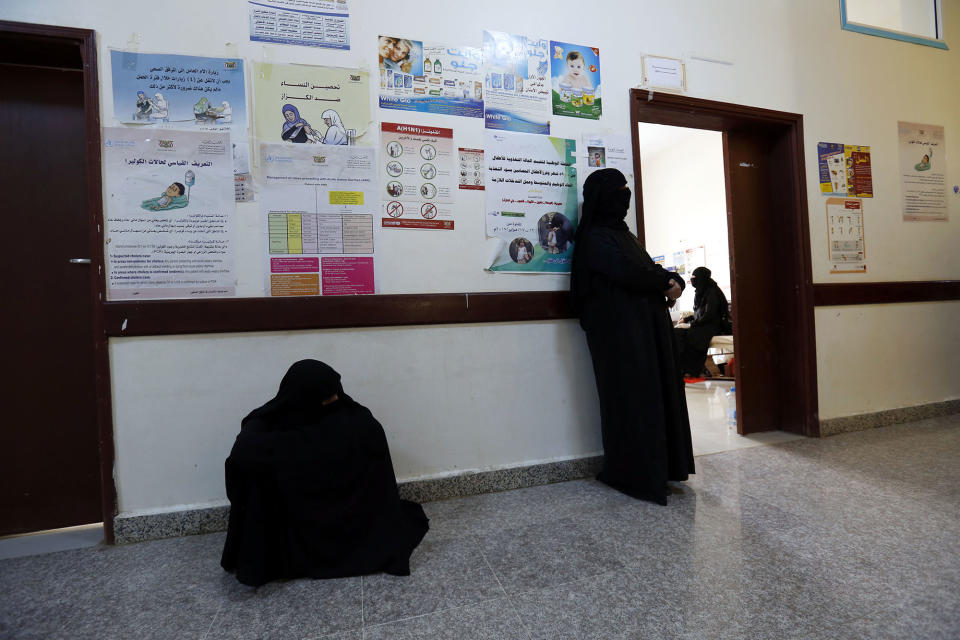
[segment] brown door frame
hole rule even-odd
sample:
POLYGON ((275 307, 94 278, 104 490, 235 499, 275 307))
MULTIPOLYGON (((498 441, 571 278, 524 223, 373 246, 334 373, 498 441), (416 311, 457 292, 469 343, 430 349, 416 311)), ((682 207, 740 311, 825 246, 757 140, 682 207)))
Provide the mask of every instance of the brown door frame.
POLYGON ((114 447, 108 349, 103 317, 103 302, 105 298, 105 276, 102 231, 101 133, 100 129, 98 68, 96 38, 94 30, 4 21, 0 21, 0 39, 5 45, 0 51, 16 48, 32 48, 45 55, 37 55, 37 64, 56 68, 60 66, 77 68, 74 62, 60 64, 58 57, 78 59, 83 80, 86 139, 85 162, 87 169, 87 196, 86 209, 89 220, 88 255, 91 261, 90 294, 95 302, 93 323, 96 385, 96 406, 99 443, 102 516, 106 542, 111 545, 114 541, 113 520, 117 510, 117 494, 113 476, 114 458, 114 447))
MULTIPOLYGON (((789 285, 795 290, 794 309, 785 309, 783 314, 788 317, 779 340, 780 344, 790 346, 792 357, 783 357, 779 363, 781 385, 791 385, 779 390, 781 401, 780 428, 814 437, 820 436, 818 405, 813 290, 803 142, 803 115, 637 89, 630 90, 631 134, 633 145, 636 217, 638 236, 645 239, 638 123, 649 123, 718 131, 724 133, 724 160, 727 190, 728 230, 731 255, 734 247, 733 227, 728 219, 737 215, 731 195, 730 181, 732 172, 726 142, 728 133, 756 130, 776 131, 779 147, 778 161, 769 168, 770 189, 780 194, 777 211, 782 221, 779 236, 769 240, 784 249, 781 256, 794 276, 789 285)), ((745 303, 733 295, 734 338, 738 349, 748 345, 749 335, 738 335, 738 309, 746 313, 745 303)), ((740 433, 756 431, 741 423, 737 426, 740 433)), ((737 406, 742 406, 742 388, 737 388, 737 406)), ((735 291, 735 265, 731 266, 731 283, 735 291)))

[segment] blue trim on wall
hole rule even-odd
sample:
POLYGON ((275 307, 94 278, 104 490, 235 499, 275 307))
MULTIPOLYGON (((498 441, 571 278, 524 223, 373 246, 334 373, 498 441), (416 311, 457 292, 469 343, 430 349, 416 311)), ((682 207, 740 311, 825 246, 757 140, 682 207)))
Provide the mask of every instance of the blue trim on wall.
POLYGON ((912 35, 900 32, 886 30, 857 23, 850 23, 847 21, 846 8, 846 0, 840 0, 841 22, 842 29, 854 32, 916 44, 947 50, 948 48, 945 42, 941 40, 912 35))

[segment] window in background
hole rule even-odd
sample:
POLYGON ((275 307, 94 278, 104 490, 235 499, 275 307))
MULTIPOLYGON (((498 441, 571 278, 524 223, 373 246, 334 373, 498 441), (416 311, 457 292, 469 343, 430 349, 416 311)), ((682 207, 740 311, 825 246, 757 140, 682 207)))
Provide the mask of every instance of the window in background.
POLYGON ((941 0, 840 0, 842 29, 945 49, 948 47, 943 39, 941 0))

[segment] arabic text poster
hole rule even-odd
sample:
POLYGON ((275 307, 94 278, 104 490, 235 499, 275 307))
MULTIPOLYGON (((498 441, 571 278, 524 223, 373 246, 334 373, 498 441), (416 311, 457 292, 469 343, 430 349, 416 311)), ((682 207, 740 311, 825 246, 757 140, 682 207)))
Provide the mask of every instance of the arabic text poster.
POLYGON ((215 58, 168 54, 153 54, 111 50, 111 65, 114 117, 122 123, 148 124, 160 127, 230 132, 235 174, 249 174, 249 146, 247 136, 248 119, 243 59, 215 58))
POLYGON ((454 230, 453 199, 455 191, 453 173, 453 129, 383 122, 381 126, 381 151, 380 181, 383 212, 381 219, 382 228, 431 229, 454 230))
POLYGON ((517 272, 563 273, 570 271, 574 234, 578 221, 576 154, 576 141, 548 136, 532 136, 501 132, 487 131, 485 147, 487 180, 486 199, 486 232, 491 241, 491 261, 488 268, 492 271, 517 272))
POLYGON ((349 7, 348 0, 264 0, 255 2, 248 2, 250 40, 264 42, 346 50, 350 48, 349 7))
POLYGON ((550 101, 548 41, 544 39, 534 39, 502 32, 484 31, 483 39, 485 128, 490 129, 542 134, 550 134, 550 101))
POLYGON ((291 64, 253 63, 253 89, 255 109, 254 126, 255 137, 260 144, 277 142, 332 145, 373 145, 370 134, 371 118, 369 96, 369 74, 366 70, 291 64))
POLYGON ((234 183, 229 134, 217 132, 194 132, 178 130, 145 130, 133 128, 103 128, 103 143, 106 193, 105 249, 108 300, 231 296, 235 294, 234 253, 233 245, 235 220, 234 183))
POLYGON ((396 36, 382 36, 378 36, 379 81, 379 107, 386 109, 434 113, 479 118, 483 117, 482 53, 479 47, 447 47, 396 36))
POLYGON ((485 182, 485 174, 484 153, 482 149, 463 148, 459 148, 458 152, 459 158, 459 189, 474 190, 483 190, 485 182))
POLYGON ((630 137, 625 135, 601 134, 582 134, 582 147, 586 160, 586 168, 579 174, 583 181, 593 172, 604 168, 612 168, 620 170, 627 179, 629 184, 633 182, 633 170, 632 141, 630 137))
POLYGON ((869 146, 862 146, 820 142, 818 146, 818 159, 821 193, 825 195, 846 196, 860 198, 873 196, 871 151, 869 146))
POLYGON ((946 150, 944 130, 942 126, 902 122, 898 122, 899 136, 899 160, 903 221, 948 221, 946 175, 946 150))
POLYGON ((372 281, 375 236, 374 219, 376 207, 376 149, 344 146, 324 147, 273 144, 260 146, 260 161, 263 173, 263 187, 258 195, 267 241, 268 291, 273 296, 375 293, 372 281), (352 259, 344 261, 326 261, 325 256, 352 259), (325 264, 335 273, 325 274, 325 264))
POLYGON ((602 111, 601 94, 599 49, 561 42, 551 41, 550 46, 552 97, 552 109, 554 115, 559 115, 599 120, 602 111))
POLYGON ((867 271, 865 255, 863 208, 863 201, 859 199, 843 198, 827 198, 826 209, 828 231, 829 253, 831 265, 830 273, 862 273, 867 271))

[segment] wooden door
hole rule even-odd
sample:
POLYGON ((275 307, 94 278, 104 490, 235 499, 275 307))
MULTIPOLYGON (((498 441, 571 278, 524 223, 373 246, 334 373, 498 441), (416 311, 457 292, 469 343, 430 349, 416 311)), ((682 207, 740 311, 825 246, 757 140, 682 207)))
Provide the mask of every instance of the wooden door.
POLYGON ((7 63, 0 61, 0 140, 5 158, 0 176, 0 207, 7 222, 0 246, 5 283, 2 322, 5 379, 0 454, 0 535, 103 521, 96 397, 94 317, 95 305, 91 292, 92 265, 81 262, 90 258, 90 218, 87 206, 86 129, 82 70, 7 63))
POLYGON ((783 223, 783 216, 779 215, 770 188, 772 176, 769 154, 772 140, 777 134, 771 127, 753 126, 726 131, 723 136, 727 189, 728 230, 734 334, 736 349, 736 379, 739 432, 743 434, 782 428, 778 379, 780 373, 778 328, 781 323, 777 318, 787 310, 778 306, 777 288, 790 282, 779 275, 782 261, 778 258, 777 225, 783 223))

